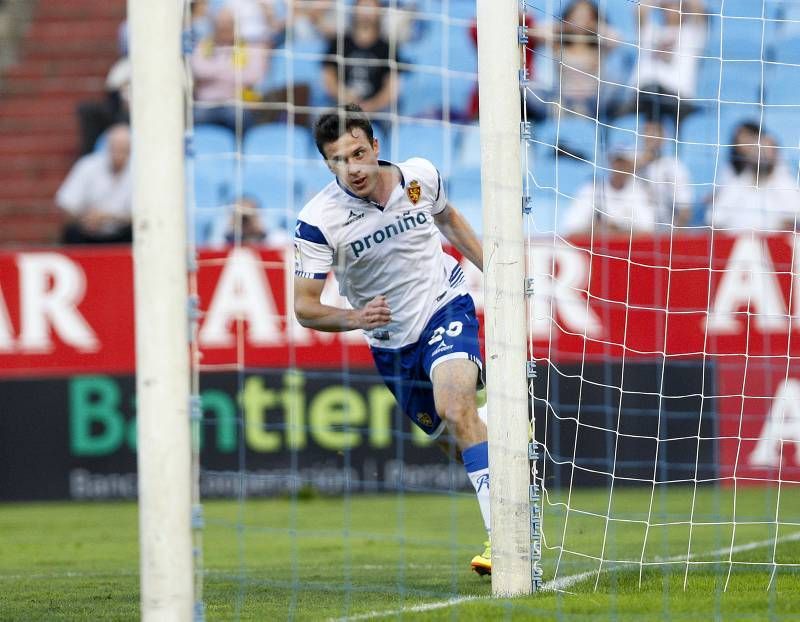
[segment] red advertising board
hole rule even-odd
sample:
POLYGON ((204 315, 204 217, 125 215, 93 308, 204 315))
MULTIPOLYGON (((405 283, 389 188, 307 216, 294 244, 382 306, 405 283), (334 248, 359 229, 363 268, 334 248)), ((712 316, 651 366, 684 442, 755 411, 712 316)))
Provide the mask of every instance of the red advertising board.
MULTIPOLYGON (((722 464, 732 465, 723 475, 742 479, 800 479, 800 415, 784 405, 800 402, 800 370, 795 359, 800 353, 800 274, 795 236, 745 236, 737 238, 723 236, 553 241, 540 240, 530 249, 534 283, 530 328, 537 357, 553 363, 641 360, 715 360, 718 370, 715 394, 722 464)), ((0 378, 51 377, 80 374, 131 374, 134 370, 133 267, 129 248, 30 249, 0 252, 0 378)), ((200 253, 197 283, 201 314, 198 336, 204 370, 272 368, 371 368, 371 357, 360 333, 324 334, 302 328, 291 318, 291 248, 245 248, 200 253)), ((464 263, 478 308, 482 308, 481 276, 464 263)), ((329 304, 343 304, 331 279, 324 295, 329 304)))
MULTIPOLYGON (((800 330, 800 274, 793 268, 794 238, 777 236, 764 238, 692 237, 561 243, 538 242, 532 249, 534 292, 530 326, 537 356, 553 361, 672 357, 699 358, 718 354, 799 355, 800 346, 796 333, 800 330)), ((132 263, 129 248, 34 250, 0 253, 0 376, 51 375, 94 372, 133 372, 134 366, 132 263)), ((360 333, 324 334, 302 328, 291 317, 289 248, 241 249, 201 253, 197 281, 202 315, 199 334, 203 366, 283 367, 289 365, 322 367, 371 365, 371 358, 360 333)), ((478 308, 482 308, 480 276, 475 269, 466 270, 478 308)), ((331 304, 342 304, 332 278, 324 294, 331 304)))

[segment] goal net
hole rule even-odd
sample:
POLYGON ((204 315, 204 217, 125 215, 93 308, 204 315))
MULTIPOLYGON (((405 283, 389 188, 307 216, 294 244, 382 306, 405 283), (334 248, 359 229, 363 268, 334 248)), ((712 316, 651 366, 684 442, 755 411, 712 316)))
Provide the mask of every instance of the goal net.
POLYGON ((598 589, 620 588, 630 573, 639 587, 658 585, 679 589, 708 580, 709 589, 773 589, 797 569, 800 558, 796 495, 800 476, 796 346, 798 171, 797 95, 790 85, 798 68, 797 7, 788 2, 717 0, 564 2, 526 1, 527 32, 524 110, 528 124, 526 190, 533 208, 528 219, 530 267, 534 281, 530 319, 531 353, 541 371, 532 386, 542 486, 543 560, 550 588, 567 590, 580 583, 598 589))
MULTIPOLYGON (((790 2, 609 0, 593 3, 537 0, 520 3, 522 138, 527 278, 512 295, 529 306, 528 359, 539 368, 529 387, 535 428, 534 539, 541 538, 541 589, 559 592, 598 589, 613 593, 630 588, 677 589, 711 577, 710 589, 774 589, 799 566, 800 380, 795 359, 796 258, 798 127, 794 79, 800 60, 800 16, 790 2)), ((324 108, 355 98, 367 103, 383 156, 396 162, 420 155, 437 164, 450 200, 482 234, 475 2, 467 0, 391 0, 387 2, 274 2, 252 14, 251 3, 212 1, 187 5, 187 60, 193 80, 188 182, 197 315, 193 333, 199 506, 196 510, 198 581, 236 594, 222 606, 222 617, 242 619, 263 605, 287 617, 399 615, 410 607, 443 607, 489 594, 488 584, 469 574, 469 562, 484 538, 473 489, 453 451, 448 458, 402 415, 376 371, 360 333, 318 333, 299 326, 292 315, 293 229, 298 212, 332 177, 313 144, 309 125, 324 108), (379 32, 380 53, 353 53, 354 28, 379 32), (215 49, 234 67, 218 90, 213 83, 215 49)), ((460 262, 480 312, 483 305, 482 276, 465 259, 460 262)), ((322 297, 327 304, 345 305, 331 279, 322 297)))

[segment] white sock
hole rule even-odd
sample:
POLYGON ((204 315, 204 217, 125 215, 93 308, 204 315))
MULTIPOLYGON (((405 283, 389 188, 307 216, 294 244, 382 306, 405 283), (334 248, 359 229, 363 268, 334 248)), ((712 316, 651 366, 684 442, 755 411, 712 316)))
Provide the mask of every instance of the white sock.
POLYGON ((485 441, 465 449, 462 453, 465 468, 475 490, 481 512, 487 533, 490 533, 490 518, 488 452, 488 442, 485 441))

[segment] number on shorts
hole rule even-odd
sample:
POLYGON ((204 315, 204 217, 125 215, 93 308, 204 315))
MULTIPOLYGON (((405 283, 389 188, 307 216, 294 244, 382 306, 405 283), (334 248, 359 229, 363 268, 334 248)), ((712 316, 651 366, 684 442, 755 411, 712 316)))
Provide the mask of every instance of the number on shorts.
POLYGON ((463 323, 459 321, 452 321, 446 330, 443 326, 436 327, 428 343, 429 346, 442 340, 444 334, 453 337, 460 335, 463 328, 463 323))

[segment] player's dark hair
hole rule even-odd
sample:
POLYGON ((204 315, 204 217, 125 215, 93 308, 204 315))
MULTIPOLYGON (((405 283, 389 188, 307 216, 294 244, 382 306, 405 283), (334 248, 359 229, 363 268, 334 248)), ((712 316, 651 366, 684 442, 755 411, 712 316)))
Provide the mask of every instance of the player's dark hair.
POLYGON ((372 144, 374 137, 373 129, 371 123, 361 107, 354 103, 350 103, 322 114, 314 126, 314 138, 318 151, 325 157, 323 149, 324 145, 334 142, 346 133, 359 128, 363 130, 368 140, 372 144))

